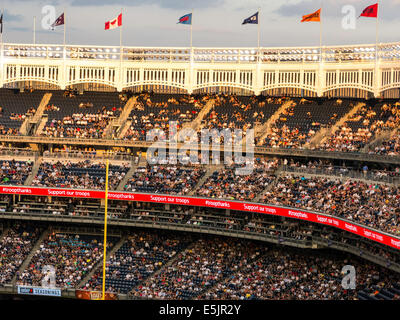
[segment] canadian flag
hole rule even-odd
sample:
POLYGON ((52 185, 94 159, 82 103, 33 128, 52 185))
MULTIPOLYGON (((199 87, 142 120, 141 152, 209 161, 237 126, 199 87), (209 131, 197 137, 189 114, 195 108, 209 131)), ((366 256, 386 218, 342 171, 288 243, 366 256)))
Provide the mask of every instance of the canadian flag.
POLYGON ((116 28, 122 26, 122 12, 118 17, 112 20, 105 22, 105 30, 115 29, 116 28))

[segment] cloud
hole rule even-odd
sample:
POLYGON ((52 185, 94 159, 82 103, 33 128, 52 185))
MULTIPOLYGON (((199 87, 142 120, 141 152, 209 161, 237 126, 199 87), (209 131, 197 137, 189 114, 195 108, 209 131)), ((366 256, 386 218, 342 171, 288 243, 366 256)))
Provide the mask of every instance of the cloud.
POLYGON ((223 4, 226 0, 190 0, 192 1, 184 0, 115 0, 111 4, 109 0, 72 0, 71 5, 74 6, 108 6, 110 5, 126 7, 139 6, 150 5, 154 5, 158 6, 162 8, 175 9, 183 9, 200 8, 204 8, 217 7, 223 4))
POLYGON ((29 28, 25 27, 9 27, 8 29, 13 31, 22 32, 27 32, 32 31, 29 28))
POLYGON ((19 22, 23 20, 23 16, 18 14, 12 14, 6 9, 4 12, 4 21, 7 22, 19 22))

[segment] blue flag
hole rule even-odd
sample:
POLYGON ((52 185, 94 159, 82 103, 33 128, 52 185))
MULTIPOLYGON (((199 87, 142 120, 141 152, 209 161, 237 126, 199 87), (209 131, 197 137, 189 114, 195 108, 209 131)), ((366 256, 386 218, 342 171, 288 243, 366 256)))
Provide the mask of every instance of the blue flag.
POLYGON ((188 14, 187 14, 179 18, 178 24, 186 24, 191 25, 192 23, 192 13, 188 14))
POLYGON ((258 24, 258 16, 259 12, 256 13, 243 21, 242 25, 247 24, 258 24))

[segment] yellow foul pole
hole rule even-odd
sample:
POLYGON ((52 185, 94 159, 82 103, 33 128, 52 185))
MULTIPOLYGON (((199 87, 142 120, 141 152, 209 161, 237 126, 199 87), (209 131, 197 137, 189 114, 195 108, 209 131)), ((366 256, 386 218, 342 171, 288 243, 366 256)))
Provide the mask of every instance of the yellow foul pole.
POLYGON ((108 201, 108 183, 109 161, 107 158, 106 163, 106 173, 105 194, 105 206, 104 227, 104 239, 103 250, 104 248, 103 257, 103 267, 102 288, 102 300, 106 299, 105 298, 105 290, 106 270, 106 258, 107 230, 107 223, 108 207, 107 209, 108 201))

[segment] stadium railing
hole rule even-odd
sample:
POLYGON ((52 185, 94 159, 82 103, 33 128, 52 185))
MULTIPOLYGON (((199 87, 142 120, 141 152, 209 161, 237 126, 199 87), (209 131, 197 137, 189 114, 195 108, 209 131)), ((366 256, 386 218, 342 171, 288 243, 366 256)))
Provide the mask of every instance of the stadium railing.
POLYGON ((287 165, 283 165, 281 171, 290 173, 309 174, 313 174, 329 176, 352 179, 368 180, 372 181, 385 183, 392 184, 400 184, 400 173, 390 172, 386 172, 390 175, 378 175, 382 171, 376 170, 370 170, 365 173, 362 171, 358 171, 351 168, 347 168, 347 170, 343 172, 343 167, 337 166, 321 166, 317 168, 303 167, 298 167, 287 165))
MULTIPOLYGON (((317 150, 303 149, 268 148, 264 147, 254 147, 254 153, 257 154, 273 155, 288 156, 298 156, 303 157, 332 159, 353 160, 367 162, 374 162, 385 163, 400 164, 400 156, 396 156, 371 154, 360 152, 334 152, 317 150)), ((90 139, 68 138, 37 137, 35 136, 8 136, 0 135, 0 142, 6 142, 10 143, 14 142, 23 143, 53 144, 64 145, 76 145, 99 146, 134 148, 148 148, 151 146, 157 146, 155 142, 139 141, 116 140, 108 139, 90 139)), ((214 146, 210 145, 208 149, 210 151, 214 151, 224 152, 224 146, 214 146)), ((184 147, 184 143, 170 143, 168 147, 180 149, 184 147)), ((201 150, 200 146, 194 146, 192 150, 201 150)), ((243 145, 243 151, 245 151, 245 145, 243 145)))

